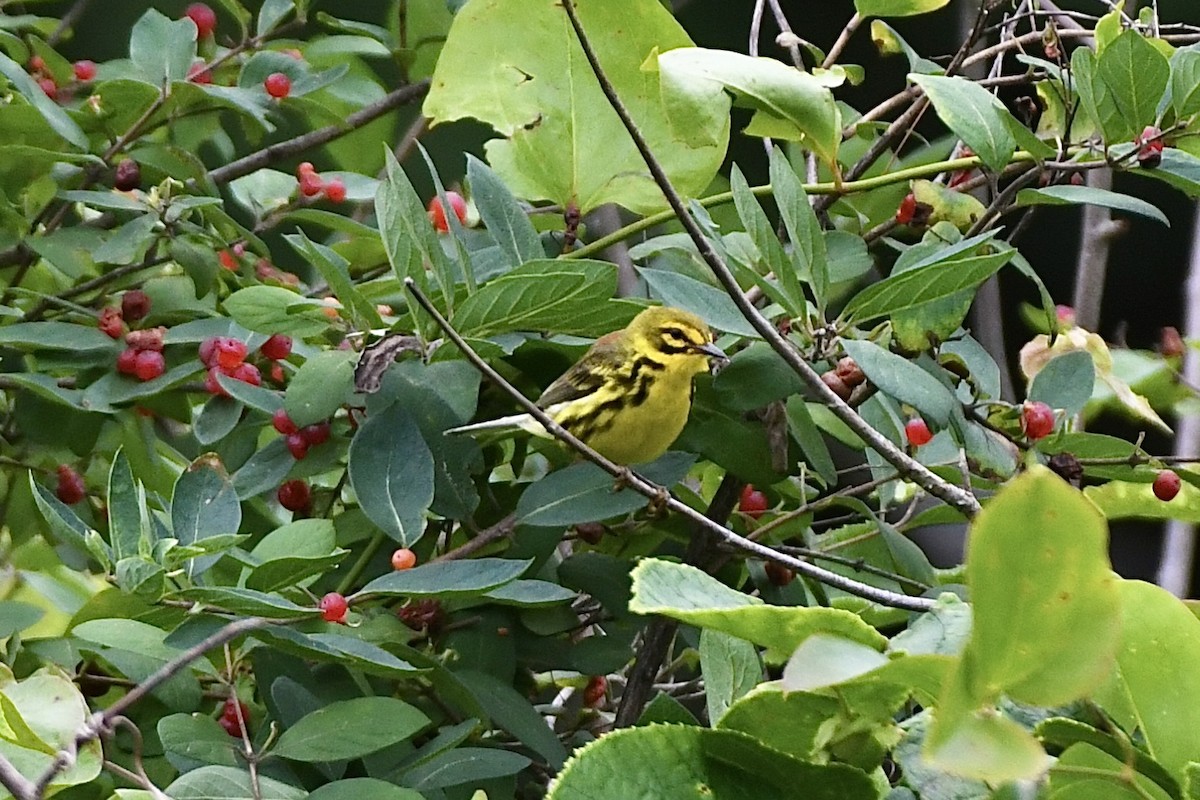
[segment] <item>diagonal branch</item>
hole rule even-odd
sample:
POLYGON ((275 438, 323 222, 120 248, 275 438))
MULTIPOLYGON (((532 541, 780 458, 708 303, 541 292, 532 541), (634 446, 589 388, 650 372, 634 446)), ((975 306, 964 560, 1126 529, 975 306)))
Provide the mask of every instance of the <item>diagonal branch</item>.
POLYGON ((969 518, 980 510, 979 502, 971 493, 939 477, 873 428, 821 380, 819 374, 804 360, 796 349, 750 301, 742 291, 729 267, 711 245, 676 191, 605 74, 580 24, 572 0, 561 1, 588 60, 606 97, 622 121, 658 185, 703 258, 747 321, 805 383, 814 395, 897 470, 931 494, 952 506, 969 518))

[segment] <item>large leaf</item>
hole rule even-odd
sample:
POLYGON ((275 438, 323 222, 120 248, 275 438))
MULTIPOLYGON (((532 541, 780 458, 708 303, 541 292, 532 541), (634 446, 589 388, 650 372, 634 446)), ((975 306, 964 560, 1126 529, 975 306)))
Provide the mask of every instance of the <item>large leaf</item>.
POLYGON ((1024 189, 1019 192, 1017 198, 1017 206, 1090 204, 1135 214, 1155 220, 1167 226, 1171 225, 1165 214, 1156 207, 1141 199, 1111 191, 1087 186, 1060 185, 1037 189, 1024 189))
POLYGON ((855 7, 859 15, 863 17, 901 17, 917 15, 927 13, 941 8, 947 4, 950 0, 855 0, 855 7))
POLYGON ((989 169, 998 173, 1006 166, 1017 145, 1009 130, 1006 119, 1008 112, 998 98, 979 85, 965 78, 914 74, 908 78, 923 89, 940 117, 955 134, 971 147, 989 169))
POLYGON ((876 387, 885 393, 912 406, 940 426, 947 425, 958 402, 951 390, 932 375, 911 361, 893 353, 867 340, 842 340, 842 345, 876 387))
POLYGON ((416 708, 398 699, 387 697, 362 697, 331 703, 304 717, 283 732, 273 751, 276 756, 306 762, 322 762, 356 758, 366 755, 410 738, 430 723, 428 717, 416 708))
POLYGON ((432 454, 410 412, 398 404, 373 415, 360 427, 350 445, 348 459, 349 477, 364 513, 392 538, 406 547, 415 543, 424 532, 424 514, 432 501, 434 492, 434 462, 432 454))
MULTIPOLYGON (((193 545, 206 538, 222 534, 235 534, 241 523, 241 506, 232 484, 224 471, 207 458, 201 457, 181 474, 174 486, 171 505, 173 535, 181 545, 193 545)), ((219 559, 219 554, 189 559, 186 569, 189 576, 199 575, 219 559)))
POLYGON ((1130 137, 1156 121, 1157 109, 1170 80, 1170 69, 1167 59, 1137 31, 1127 30, 1103 50, 1098 59, 1097 74, 1106 84, 1125 123, 1124 139, 1130 137))
POLYGON ((685 117, 685 109, 698 116, 706 112, 714 116, 722 113, 728 92, 733 92, 735 103, 754 109, 755 113, 746 133, 801 142, 827 163, 834 163, 841 140, 841 116, 827 81, 771 58, 748 56, 737 52, 693 47, 671 50, 658 56, 658 65, 661 76, 664 105, 681 111, 674 116, 685 117))
MULTIPOLYGON (((620 121, 604 97, 563 10, 554 0, 508 0, 468 3, 456 14, 435 71, 423 112, 437 123, 472 117, 490 125, 504 137, 487 143, 488 161, 517 197, 579 207, 584 213, 611 201, 641 214, 663 208, 666 202, 620 121)), ((610 0, 580 4, 577 11, 605 72, 677 189, 685 195, 696 196, 709 184, 724 156, 729 126, 729 115, 703 109, 678 119, 661 99, 658 73, 642 70, 643 63, 654 54, 693 44, 667 9, 653 0, 610 0)))
POLYGON ((130 39, 130 60, 139 69, 144 80, 158 87, 186 78, 196 53, 196 41, 197 33, 195 24, 186 16, 173 21, 154 8, 144 14, 133 27, 130 39))
POLYGON ((1006 248, 996 253, 958 258, 926 265, 888 278, 868 287, 855 296, 844 309, 843 315, 857 322, 863 322, 898 311, 916 307, 979 285, 1012 259, 1014 250, 1006 248))
MULTIPOLYGON (((531 485, 519 499, 516 510, 517 520, 525 524, 547 527, 596 521, 631 512, 646 506, 649 501, 642 495, 631 490, 617 491, 612 477, 597 466, 588 462, 581 462, 552 473, 531 485)), ((671 488, 684 477, 695 459, 689 453, 673 452, 638 470, 647 480, 671 488)))

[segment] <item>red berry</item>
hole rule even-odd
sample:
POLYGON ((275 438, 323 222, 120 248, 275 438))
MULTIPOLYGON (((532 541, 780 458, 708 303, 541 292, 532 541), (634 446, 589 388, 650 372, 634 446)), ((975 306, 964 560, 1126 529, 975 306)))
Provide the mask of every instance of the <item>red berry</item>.
POLYGON ((795 572, 791 569, 777 562, 769 561, 764 564, 764 569, 766 576, 771 583, 776 586, 782 587, 790 584, 795 577, 795 572))
POLYGON ((1154 126, 1148 126, 1135 138, 1134 143, 1139 147, 1137 159, 1141 167, 1150 168, 1158 167, 1161 162, 1164 145, 1161 130, 1154 126))
POLYGON ((403 548, 395 550, 391 558, 391 562, 392 566, 395 571, 401 571, 410 569, 416 565, 417 557, 411 549, 403 548))
POLYGON ((73 70, 76 79, 82 82, 89 82, 95 78, 97 71, 97 67, 94 61, 88 60, 81 60, 73 63, 73 70))
POLYGON ((306 197, 314 197, 322 192, 324 188, 324 181, 316 172, 306 172, 301 174, 298 179, 300 192, 306 197))
POLYGON ((329 180, 324 187, 324 193, 326 198, 332 203, 339 204, 345 201, 347 192, 344 182, 339 178, 336 177, 329 180))
POLYGON ((58 480, 56 490, 56 496, 62 502, 68 505, 73 505, 83 500, 86 495, 86 487, 82 478, 72 467, 62 464, 57 467, 58 480))
POLYGON ((58 89, 57 85, 53 78, 47 77, 38 79, 39 86, 48 97, 53 100, 57 99, 58 89))
POLYGON ((44 59, 38 55, 33 55, 29 60, 28 64, 29 68, 32 72, 40 72, 46 69, 46 65, 44 59))
POLYGON ((315 173, 315 167, 311 162, 302 162, 298 165, 296 173, 298 179, 300 179, 303 175, 315 173))
POLYGON ((99 329, 111 338, 115 339, 120 338, 124 329, 122 311, 115 307, 106 307, 101 312, 99 320, 99 329))
POLYGON ((269 376, 271 381, 277 384, 283 384, 285 381, 285 374, 281 365, 277 362, 271 365, 269 376))
POLYGON ((590 708, 594 708, 600 705, 606 697, 607 691, 607 682, 605 676, 592 676, 588 681, 583 693, 583 699, 584 705, 590 708))
POLYGON ((261 373, 258 367, 252 364, 246 363, 241 363, 227 374, 236 380, 255 386, 260 386, 262 382, 261 373))
POLYGON ((928 443, 934 437, 925 421, 918 417, 909 420, 905 425, 905 435, 910 444, 915 447, 919 447, 928 443))
POLYGON ((309 444, 300 433, 285 435, 285 445, 295 460, 301 460, 305 458, 309 448, 309 444))
POLYGON ((280 334, 275 334, 268 338, 268 340, 261 345, 260 351, 264 357, 273 360, 278 360, 287 358, 291 354, 293 341, 291 337, 280 334))
POLYGON ((217 22, 215 11, 205 3, 192 3, 185 9, 185 15, 193 21, 196 26, 198 38, 205 38, 214 32, 217 22))
POLYGON ((820 377, 823 383, 841 399, 848 402, 852 394, 852 388, 834 371, 825 371, 820 377))
POLYGON ((217 341, 219 337, 209 337, 201 342, 199 349, 199 357, 202 363, 206 366, 213 366, 217 341))
POLYGON ((136 357, 135 374, 139 380, 145 382, 158 377, 165 372, 165 359, 161 352, 150 350, 139 351, 136 357))
POLYGON ((167 329, 163 326, 134 331, 130 331, 125 337, 126 345, 138 351, 144 351, 149 350, 161 352, 164 347, 164 339, 167 329))
POLYGON ((222 368, 228 370, 235 369, 243 363, 248 352, 246 344, 240 340, 229 337, 218 337, 214 349, 215 363, 222 368))
POLYGON ((1026 436, 1031 440, 1038 440, 1050 434, 1055 429, 1055 416, 1053 411, 1046 403, 1038 401, 1032 402, 1027 401, 1023 406, 1022 417, 1022 428, 1026 436))
POLYGON ((739 503, 739 511, 754 519, 759 519, 769 506, 767 499, 764 493, 755 489, 752 484, 747 484, 742 490, 739 503))
POLYGON ((222 249, 218 254, 219 261, 222 267, 231 271, 236 271, 238 266, 237 261, 233 253, 227 249, 222 249))
POLYGON ((137 358, 139 351, 133 347, 128 347, 119 354, 116 361, 116 367, 118 372, 122 374, 135 375, 136 371, 137 358))
POLYGON ((227 699, 223 707, 222 713, 218 721, 221 726, 230 736, 241 737, 241 726, 244 722, 248 727, 249 719, 249 709, 245 704, 231 697, 227 699))
POLYGON ((131 322, 137 321, 148 315, 151 307, 151 301, 148 295, 142 290, 132 290, 126 292, 122 297, 121 307, 123 318, 131 322))
POLYGON ((311 501, 311 493, 309 485, 304 480, 291 480, 283 483, 277 491, 277 498, 281 506, 290 511, 297 512, 308 511, 311 501))
POLYGON ((304 439, 308 445, 315 446, 322 444, 330 439, 331 431, 331 426, 329 422, 322 422, 307 426, 300 430, 300 434, 304 439))
POLYGON ((848 356, 839 360, 835 367, 835 373, 848 387, 855 387, 863 383, 866 379, 865 374, 853 358, 848 356))
POLYGON ((218 377, 222 374, 220 368, 216 366, 212 366, 207 371, 204 383, 204 387, 207 392, 215 396, 229 396, 229 394, 220 383, 218 377))
POLYGON ((211 85, 213 81, 211 72, 205 62, 197 62, 189 68, 186 78, 187 81, 200 85, 211 85))
POLYGON ((322 612, 322 616, 325 621, 343 623, 348 609, 348 604, 346 598, 338 592, 332 592, 325 595, 321 600, 319 606, 322 612))
POLYGON ((1152 484, 1153 491, 1156 497, 1165 502, 1170 501, 1176 497, 1180 490, 1181 486, 1181 480, 1177 473, 1169 469, 1159 471, 1152 484))
MULTIPOLYGON (((435 230, 441 233, 449 232, 449 224, 440 197, 435 196, 430 201, 427 208, 428 215, 435 230)), ((465 200, 459 193, 452 191, 446 191, 446 196, 460 223, 465 222, 467 209, 465 200)))
POLYGON ((279 99, 285 98, 290 94, 291 86, 291 80, 286 74, 279 72, 269 74, 264 81, 264 86, 267 93, 272 97, 279 99))
POLYGON ((288 415, 284 408, 279 408, 274 413, 272 417, 272 424, 275 430, 281 434, 286 435, 294 434, 298 432, 298 428, 288 415))
POLYGON ((1075 311, 1071 305, 1059 304, 1055 306, 1056 317, 1061 327, 1070 327, 1074 326, 1076 318, 1075 311))
POLYGON ((127 157, 117 164, 115 171, 114 182, 114 187, 121 191, 131 191, 139 187, 141 183, 140 167, 136 161, 127 157))
POLYGON ((895 215, 895 221, 899 224, 907 224, 911 222, 915 214, 917 203, 914 194, 910 193, 904 197, 899 206, 895 215))
POLYGON ((1177 328, 1170 326, 1166 326, 1161 329, 1160 334, 1159 350, 1164 357, 1178 357, 1183 355, 1186 349, 1186 345, 1181 336, 1177 328))

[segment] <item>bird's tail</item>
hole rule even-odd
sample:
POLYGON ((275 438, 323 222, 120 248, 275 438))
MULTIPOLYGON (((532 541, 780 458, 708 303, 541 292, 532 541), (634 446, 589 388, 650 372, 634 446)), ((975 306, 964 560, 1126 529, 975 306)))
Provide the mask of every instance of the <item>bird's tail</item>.
POLYGON ((499 433, 514 432, 522 430, 532 434, 545 437, 549 436, 548 432, 535 420, 527 413, 498 418, 448 429, 445 434, 473 434, 489 432, 499 433))

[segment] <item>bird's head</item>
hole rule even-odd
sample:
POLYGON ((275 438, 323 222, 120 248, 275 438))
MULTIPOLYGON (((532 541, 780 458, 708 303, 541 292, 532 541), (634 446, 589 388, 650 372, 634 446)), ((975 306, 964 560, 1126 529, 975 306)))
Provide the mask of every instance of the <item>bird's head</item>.
POLYGON ((695 314, 677 308, 667 307, 650 307, 639 313, 632 321, 626 330, 635 348, 669 359, 687 359, 695 365, 697 373, 703 371, 708 367, 708 359, 728 360, 723 351, 714 344, 714 336, 707 324, 695 314))

